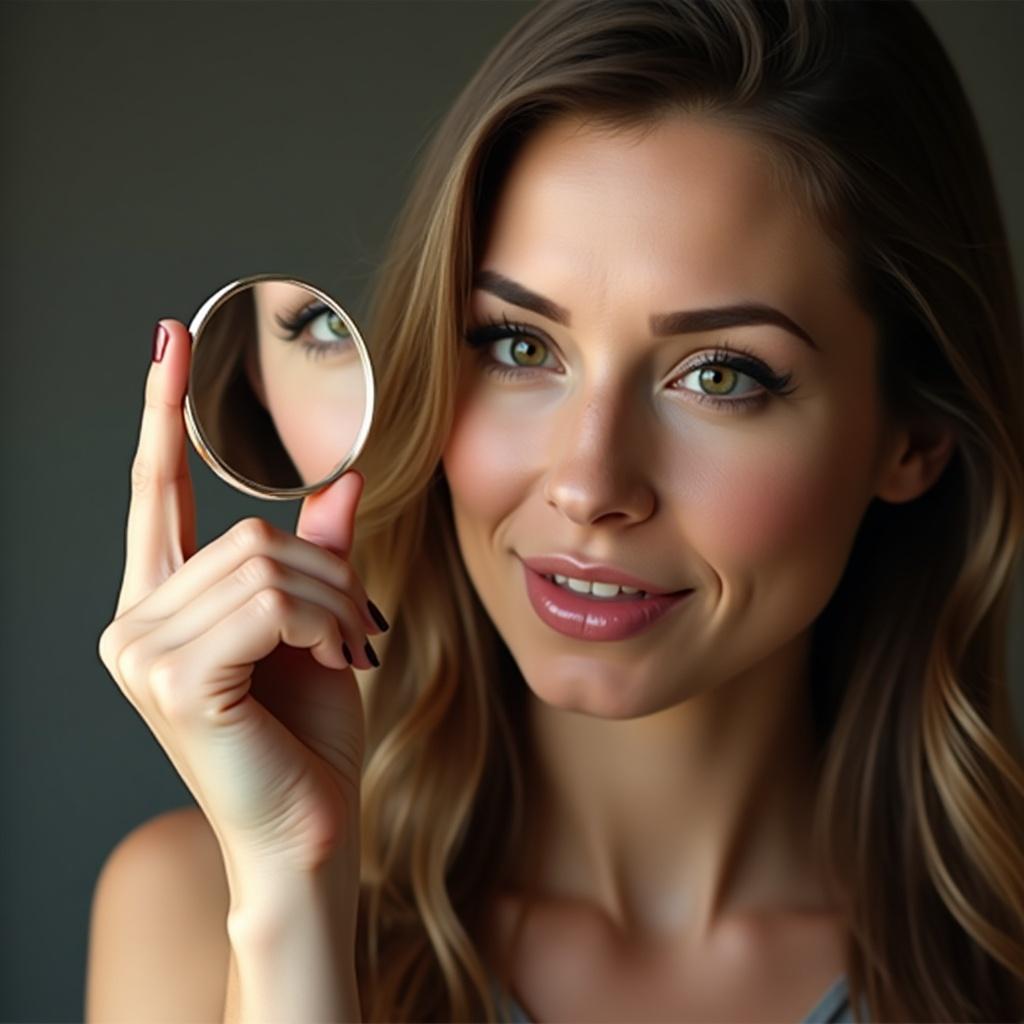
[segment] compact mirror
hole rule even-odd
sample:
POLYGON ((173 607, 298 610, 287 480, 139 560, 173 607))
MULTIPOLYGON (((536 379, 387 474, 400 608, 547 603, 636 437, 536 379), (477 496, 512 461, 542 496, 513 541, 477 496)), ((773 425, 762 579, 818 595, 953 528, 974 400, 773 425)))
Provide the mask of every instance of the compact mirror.
POLYGON ((231 282, 205 301, 191 321, 192 355, 184 418, 191 441, 202 458, 222 479, 246 494, 273 500, 295 499, 318 491, 345 472, 360 453, 372 420, 374 385, 370 358, 357 326, 339 304, 321 290, 305 282, 283 275, 259 274, 231 282))

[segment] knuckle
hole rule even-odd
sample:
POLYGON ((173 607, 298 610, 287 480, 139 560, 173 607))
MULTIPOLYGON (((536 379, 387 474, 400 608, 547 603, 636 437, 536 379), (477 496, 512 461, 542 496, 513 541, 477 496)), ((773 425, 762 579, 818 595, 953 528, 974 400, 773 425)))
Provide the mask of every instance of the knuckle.
POLYGON ((148 675, 149 690, 155 705, 165 717, 172 718, 180 713, 186 702, 186 688, 184 684, 184 673, 180 660, 172 656, 164 656, 155 660, 150 667, 148 675))
POLYGON ((258 517, 253 516, 244 518, 235 524, 229 532, 232 541, 244 552, 259 552, 265 550, 273 539, 274 529, 270 523, 258 517))
POLYGON ((349 561, 333 552, 320 547, 316 548, 318 556, 323 558, 329 571, 328 577, 332 586, 344 592, 361 590, 361 583, 355 570, 349 561))
POLYGON ((154 474, 152 461, 144 452, 137 452, 132 461, 130 473, 131 489, 132 493, 138 495, 146 491, 152 483, 154 474))
POLYGON ((235 572, 236 579, 245 586, 255 586, 262 589, 271 586, 280 585, 283 580, 284 572, 277 562, 268 556, 262 554, 249 557, 235 572))
POLYGON ((149 660, 148 646, 140 639, 125 645, 115 657, 115 663, 116 675, 125 687, 133 690, 137 689, 146 677, 149 660))
POLYGON ((111 622, 103 630, 98 638, 97 653, 101 662, 108 671, 116 668, 117 652, 118 645, 117 643, 115 623, 111 622))
POLYGON ((336 619, 341 624, 361 630, 366 630, 362 621, 363 617, 358 606, 357 597, 347 592, 343 592, 337 600, 330 605, 329 617, 336 619))
POLYGON ((293 598, 279 587, 269 586, 263 588, 254 595, 251 602, 257 614, 264 615, 274 618, 279 618, 285 615, 293 606, 293 598))
POLYGON ((339 573, 341 580, 341 586, 347 590, 357 590, 361 589, 361 584, 353 568, 349 562, 344 559, 338 558, 339 573))
POLYGON ((172 414, 180 412, 180 407, 179 403, 167 397, 162 388, 156 386, 154 380, 149 377, 144 392, 144 412, 158 414, 171 412, 172 414))

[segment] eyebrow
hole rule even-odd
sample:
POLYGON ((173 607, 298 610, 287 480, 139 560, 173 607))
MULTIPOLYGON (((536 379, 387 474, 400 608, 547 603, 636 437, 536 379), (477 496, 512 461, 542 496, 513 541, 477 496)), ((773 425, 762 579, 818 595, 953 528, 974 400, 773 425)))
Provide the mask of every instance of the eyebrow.
MULTIPOLYGON (((653 335, 658 336, 704 332, 739 326, 766 324, 781 327, 799 338, 815 350, 820 351, 816 342, 802 327, 781 311, 769 305, 755 302, 743 302, 722 306, 650 315, 650 328, 653 335)), ((570 326, 571 318, 568 310, 551 300, 527 288, 523 285, 493 270, 481 270, 474 276, 474 286, 564 326, 570 326)))

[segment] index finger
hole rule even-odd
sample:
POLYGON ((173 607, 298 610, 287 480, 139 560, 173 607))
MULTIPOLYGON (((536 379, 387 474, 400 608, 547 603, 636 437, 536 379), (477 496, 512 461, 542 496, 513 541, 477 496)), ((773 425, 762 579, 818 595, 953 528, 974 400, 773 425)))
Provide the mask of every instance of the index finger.
POLYGON ((194 495, 187 461, 185 428, 182 405, 188 382, 192 340, 187 327, 179 321, 167 318, 158 321, 155 340, 163 328, 167 333, 162 359, 150 363, 145 386, 145 398, 138 443, 131 469, 131 494, 126 531, 125 569, 115 617, 144 598, 195 553, 196 548, 194 495))

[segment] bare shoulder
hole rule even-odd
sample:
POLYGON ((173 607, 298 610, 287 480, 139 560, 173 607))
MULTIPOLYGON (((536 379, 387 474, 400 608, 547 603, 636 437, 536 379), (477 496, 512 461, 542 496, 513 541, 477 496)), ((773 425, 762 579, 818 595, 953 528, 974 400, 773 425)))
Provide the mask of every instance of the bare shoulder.
POLYGON ((120 840, 106 858, 95 883, 90 920, 86 990, 86 1020, 110 1022, 177 1019, 218 1020, 223 1007, 230 953, 226 927, 230 896, 218 841, 200 809, 189 807, 164 812, 138 825, 120 840))
POLYGON ((225 920, 229 909, 229 891, 220 848, 215 835, 205 815, 197 807, 183 807, 164 812, 140 824, 124 836, 111 852, 104 864, 97 885, 98 889, 106 876, 115 873, 126 879, 122 884, 130 885, 134 882, 144 885, 162 881, 184 883, 184 889, 178 889, 177 897, 225 920))
POLYGON ((162 848, 194 858, 193 865, 201 870, 197 880, 211 885, 217 890, 223 881, 223 893, 226 899, 228 895, 227 883, 219 844, 206 816, 197 807, 189 806, 164 812, 145 822, 126 836, 127 841, 137 836, 138 841, 157 850, 162 848))

